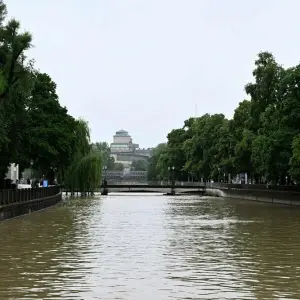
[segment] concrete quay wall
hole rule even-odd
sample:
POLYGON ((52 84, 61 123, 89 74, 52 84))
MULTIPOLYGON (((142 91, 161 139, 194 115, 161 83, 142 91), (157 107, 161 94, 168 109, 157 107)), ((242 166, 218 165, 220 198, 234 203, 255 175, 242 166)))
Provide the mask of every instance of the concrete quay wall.
POLYGON ((253 201, 265 202, 277 204, 291 205, 296 206, 300 206, 300 193, 298 192, 283 191, 275 190, 265 190, 245 189, 218 187, 207 187, 206 190, 205 195, 235 199, 239 199, 253 201))

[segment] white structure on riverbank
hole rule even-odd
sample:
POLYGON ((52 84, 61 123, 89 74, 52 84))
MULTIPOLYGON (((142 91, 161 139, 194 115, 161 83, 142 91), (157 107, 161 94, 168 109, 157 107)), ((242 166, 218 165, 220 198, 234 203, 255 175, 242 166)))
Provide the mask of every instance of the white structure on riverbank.
POLYGON ((13 183, 16 183, 17 180, 19 180, 19 165, 14 163, 12 163, 8 169, 8 171, 6 175, 6 179, 8 179, 12 180, 13 183))

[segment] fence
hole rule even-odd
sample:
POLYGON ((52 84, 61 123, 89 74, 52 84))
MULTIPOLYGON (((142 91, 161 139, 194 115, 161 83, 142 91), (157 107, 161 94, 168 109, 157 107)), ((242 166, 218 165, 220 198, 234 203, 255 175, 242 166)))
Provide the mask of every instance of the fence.
POLYGON ((0 206, 9 204, 14 203, 18 203, 27 202, 33 200, 45 198, 57 195, 60 191, 60 187, 58 186, 53 186, 49 187, 32 188, 18 189, 8 189, 0 190, 0 206))

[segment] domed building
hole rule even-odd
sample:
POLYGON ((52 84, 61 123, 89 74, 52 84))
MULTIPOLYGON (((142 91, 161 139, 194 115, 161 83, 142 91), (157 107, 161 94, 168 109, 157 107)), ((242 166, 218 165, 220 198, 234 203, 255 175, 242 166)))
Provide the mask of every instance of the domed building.
POLYGON ((123 163, 125 171, 130 169, 132 161, 137 160, 146 160, 150 157, 151 149, 140 149, 138 144, 133 143, 132 139, 127 130, 118 130, 113 137, 113 141, 110 145, 111 156, 114 158, 116 163, 123 163))
POLYGON ((133 151, 139 147, 139 145, 138 144, 134 144, 132 143, 132 139, 128 132, 124 130, 120 130, 116 132, 116 133, 113 137, 113 143, 111 143, 110 147, 112 155, 114 153, 135 152, 133 151))

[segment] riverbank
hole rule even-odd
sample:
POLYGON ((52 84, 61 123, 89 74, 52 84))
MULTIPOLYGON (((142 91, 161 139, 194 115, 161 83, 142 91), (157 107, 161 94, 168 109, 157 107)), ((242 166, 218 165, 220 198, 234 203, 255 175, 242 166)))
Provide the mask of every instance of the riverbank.
POLYGON ((241 188, 236 187, 232 187, 228 186, 222 186, 218 187, 216 186, 206 187, 205 195, 211 196, 228 198, 233 199, 239 199, 251 201, 265 202, 277 204, 291 205, 296 206, 300 206, 300 194, 299 192, 283 190, 278 190, 263 188, 259 188, 255 189, 255 187, 247 188, 241 186, 241 188))
POLYGON ((17 217, 28 214, 32 212, 42 210, 55 205, 62 201, 62 194, 58 186, 52 186, 54 187, 42 188, 29 189, 13 190, 5 190, 1 191, 0 196, 1 203, 0 208, 0 221, 17 217))

